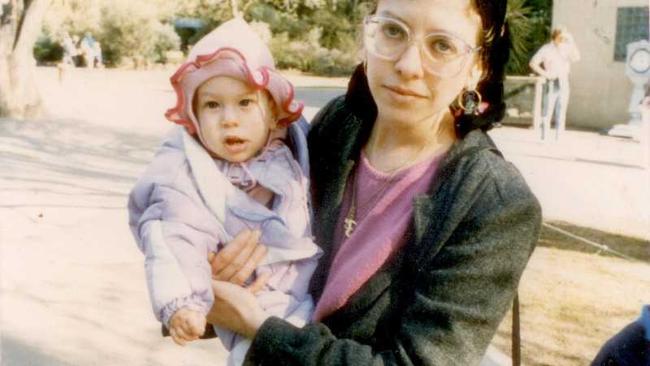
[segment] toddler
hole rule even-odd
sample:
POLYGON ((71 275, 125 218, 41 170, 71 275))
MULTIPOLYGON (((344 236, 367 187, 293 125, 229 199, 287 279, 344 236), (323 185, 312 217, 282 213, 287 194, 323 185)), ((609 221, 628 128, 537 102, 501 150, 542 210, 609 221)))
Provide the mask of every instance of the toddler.
MULTIPOLYGON (((269 248, 266 258, 255 275, 269 275, 269 281, 256 297, 268 314, 284 318, 298 326, 304 325, 310 318, 314 305, 306 288, 322 251, 312 242, 308 193, 308 159, 304 124, 292 123, 300 118, 303 105, 293 101, 293 86, 275 71, 272 56, 264 43, 242 19, 234 19, 223 24, 200 40, 193 48, 187 60, 170 79, 177 96, 176 106, 166 112, 167 119, 181 125, 170 135, 132 191, 129 200, 130 226, 140 249, 144 253, 147 283, 155 317, 168 327, 177 344, 203 335, 207 314, 213 303, 209 253, 218 251, 244 229, 258 230, 261 234, 260 242, 269 248)), ((226 330, 215 327, 216 333, 230 353, 228 364, 240 365, 251 342, 226 330)))

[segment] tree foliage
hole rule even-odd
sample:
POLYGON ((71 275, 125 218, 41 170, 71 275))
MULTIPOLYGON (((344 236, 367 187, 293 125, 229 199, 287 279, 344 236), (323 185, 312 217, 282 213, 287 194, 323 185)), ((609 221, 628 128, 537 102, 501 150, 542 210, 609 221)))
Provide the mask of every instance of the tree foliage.
POLYGON ((183 3, 181 12, 182 16, 201 18, 206 26, 202 31, 194 34, 188 42, 193 44, 206 33, 233 16, 235 6, 247 21, 267 24, 273 36, 270 45, 279 67, 295 68, 305 71, 329 74, 349 74, 359 60, 358 53, 360 46, 358 41, 361 19, 367 14, 369 1, 311 0, 242 0, 238 1, 196 0, 183 3))
MULTIPOLYGON (((279 66, 320 73, 337 74, 348 74, 359 60, 361 22, 375 1, 364 0, 187 0, 178 2, 165 0, 53 0, 56 5, 46 21, 46 29, 67 29, 71 34, 82 35, 87 32, 94 34, 102 43, 109 63, 118 64, 122 58, 144 57, 152 61, 163 60, 166 50, 178 48, 179 41, 171 30, 175 20, 180 18, 199 19, 203 25, 201 29, 175 28, 185 50, 218 25, 238 14, 250 22, 260 23, 259 29, 271 32, 269 43, 279 66)), ((513 40, 513 50, 508 72, 517 74, 528 73, 528 61, 533 52, 548 39, 551 14, 551 0, 509 0, 508 16, 513 40)), ((50 31, 48 36, 57 38, 57 31, 50 31)), ((47 50, 43 50, 42 55, 53 55, 47 50)), ((44 39, 44 45, 51 45, 44 39)))
POLYGON ((45 20, 45 34, 57 41, 61 41, 63 31, 80 37, 89 32, 101 43, 105 61, 110 65, 119 65, 122 61, 135 59, 154 62, 164 59, 164 55, 167 50, 179 48, 180 40, 171 23, 178 11, 179 5, 175 2, 163 0, 141 0, 137 1, 121 0, 56 0, 45 20))
POLYGON ((552 0, 509 0, 507 18, 510 26, 512 42, 511 57, 507 69, 508 74, 525 74, 529 73, 528 62, 536 50, 549 40, 550 28, 551 22, 552 0))
MULTIPOLYGON (((375 1, 303 0, 239 0, 239 9, 247 20, 267 23, 273 35, 271 47, 280 66, 298 68, 305 71, 320 72, 324 71, 345 74, 358 62, 357 54, 360 48, 359 34, 361 21, 375 1), (317 35, 317 43, 313 41, 317 35)), ((513 43, 510 62, 507 69, 509 73, 518 74, 528 73, 528 62, 533 52, 547 41, 551 19, 551 0, 509 0, 508 16, 513 43)), ((222 22, 232 17, 232 1, 206 0, 185 1, 183 10, 185 16, 202 18, 207 26, 192 39, 192 43, 222 22)))
POLYGON ((109 63, 116 64, 125 59, 135 60, 137 64, 147 60, 156 61, 161 59, 166 50, 178 48, 180 44, 180 39, 174 32, 171 24, 164 24, 158 19, 149 15, 157 11, 155 2, 121 0, 114 0, 104 4, 101 30, 98 36, 105 52, 105 57, 109 63))

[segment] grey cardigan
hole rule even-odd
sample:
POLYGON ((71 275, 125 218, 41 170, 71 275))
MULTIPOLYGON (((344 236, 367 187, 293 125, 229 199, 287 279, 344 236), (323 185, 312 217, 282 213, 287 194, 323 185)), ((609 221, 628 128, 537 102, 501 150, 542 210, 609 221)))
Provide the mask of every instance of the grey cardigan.
MULTIPOLYGON (((413 219, 405 245, 339 310, 317 323, 297 328, 278 318, 269 318, 257 332, 245 364, 258 365, 473 365, 479 362, 513 299, 521 275, 537 241, 541 220, 541 208, 515 166, 505 161, 489 137, 481 130, 474 130, 454 144, 440 166, 438 176, 426 195, 418 196, 413 203, 413 219)), ((356 112, 350 101, 341 97, 334 100, 317 115, 308 138, 315 214, 314 227, 317 242, 325 253, 310 284, 314 299, 320 298, 334 252, 332 240, 347 179, 374 120, 356 112)))

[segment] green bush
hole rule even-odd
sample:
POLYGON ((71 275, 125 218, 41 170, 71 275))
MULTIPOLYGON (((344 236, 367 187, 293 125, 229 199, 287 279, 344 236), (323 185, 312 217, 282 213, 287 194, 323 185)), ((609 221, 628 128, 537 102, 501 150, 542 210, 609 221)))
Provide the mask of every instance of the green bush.
POLYGON ((33 53, 36 60, 38 64, 42 64, 53 63, 57 62, 61 60, 63 55, 63 48, 57 41, 53 40, 49 34, 42 33, 37 40, 34 46, 33 53))
POLYGON ((308 55, 314 52, 310 45, 302 41, 290 41, 287 32, 274 35, 270 42, 270 48, 275 60, 276 67, 284 69, 292 69, 305 70, 308 66, 308 55))
POLYGON ((357 58, 357 47, 355 42, 349 42, 349 50, 331 49, 320 46, 321 29, 315 28, 309 32, 300 40, 290 40, 288 33, 282 33, 274 35, 270 42, 270 48, 276 62, 276 67, 284 69, 295 69, 320 75, 333 76, 340 76, 349 75, 359 61, 357 58))
POLYGON ((131 2, 124 0, 120 0, 107 5, 104 9, 101 27, 102 31, 99 37, 103 50, 105 63, 115 66, 127 62, 133 62, 137 64, 155 62, 165 62, 164 55, 166 51, 180 48, 180 39, 171 25, 165 25, 150 15, 153 11, 150 3, 136 2, 131 2))
POLYGON ((270 29, 273 34, 279 34, 286 33, 292 39, 297 38, 304 34, 305 30, 310 28, 310 24, 306 20, 302 20, 296 15, 276 8, 269 4, 259 3, 252 6, 248 12, 247 20, 262 22, 269 24, 270 29))
POLYGON ((154 62, 165 63, 168 61, 166 55, 168 51, 174 51, 180 49, 181 40, 179 35, 175 31, 174 27, 169 24, 165 24, 157 23, 154 27, 154 51, 153 58, 154 62))
POLYGON ((352 54, 335 49, 331 50, 325 49, 321 49, 325 51, 317 53, 313 58, 311 62, 310 72, 320 75, 335 76, 349 76, 352 72, 354 68, 360 61, 352 54))

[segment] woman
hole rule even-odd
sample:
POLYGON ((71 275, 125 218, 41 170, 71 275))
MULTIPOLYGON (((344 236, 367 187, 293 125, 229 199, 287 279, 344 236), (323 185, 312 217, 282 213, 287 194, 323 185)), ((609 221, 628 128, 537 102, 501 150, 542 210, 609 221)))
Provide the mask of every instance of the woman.
POLYGON ((330 102, 315 119, 309 135, 316 241, 326 252, 311 282, 311 292, 318 301, 313 323, 299 329, 278 318, 268 317, 256 304, 252 293, 235 284, 247 277, 263 252, 248 233, 241 234, 232 250, 240 251, 234 264, 221 257, 213 262, 216 278, 227 281, 214 281, 216 300, 209 321, 253 338, 246 364, 285 365, 360 365, 364 364, 469 365, 479 362, 512 300, 522 272, 537 240, 541 219, 539 204, 516 169, 505 161, 484 131, 501 118, 505 107, 502 100, 504 71, 510 40, 505 22, 506 0, 379 0, 373 14, 364 21, 365 62, 353 74, 347 94, 330 102))
POLYGON ((569 82, 569 76, 571 68, 571 64, 580 60, 580 54, 571 34, 567 31, 562 29, 556 28, 551 32, 551 41, 540 48, 531 59, 529 65, 532 70, 546 79, 544 98, 544 132, 546 135, 553 121, 556 129, 556 140, 559 139, 565 128, 566 116, 568 105, 570 91, 569 82))

